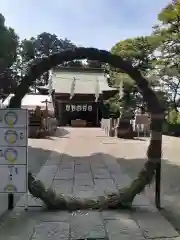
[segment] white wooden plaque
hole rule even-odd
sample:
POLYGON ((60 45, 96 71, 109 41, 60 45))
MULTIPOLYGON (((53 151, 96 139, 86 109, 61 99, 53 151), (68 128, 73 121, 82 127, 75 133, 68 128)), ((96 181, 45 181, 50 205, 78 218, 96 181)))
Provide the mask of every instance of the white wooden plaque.
POLYGON ((0 128, 0 146, 27 146, 27 129, 25 128, 12 128, 14 129, 6 128, 0 128))
POLYGON ((27 163, 27 147, 22 147, 0 146, 0 165, 17 165, 21 164, 22 165, 26 165, 27 163))
POLYGON ((10 109, 0 109, 0 193, 27 193, 27 166, 28 133, 28 111, 25 109, 10 109))
POLYGON ((8 192, 15 193, 23 193, 27 192, 27 171, 26 166, 20 165, 22 166, 18 166, 18 165, 12 167, 12 173, 10 167, 8 166, 2 166, 1 164, 0 169, 0 193, 10 193, 8 192), (10 180, 10 171, 12 174, 12 180, 10 180))
POLYGON ((0 128, 5 127, 5 128, 9 127, 11 128, 24 127, 28 127, 28 113, 27 109, 10 109, 6 108, 8 109, 0 109, 0 128))

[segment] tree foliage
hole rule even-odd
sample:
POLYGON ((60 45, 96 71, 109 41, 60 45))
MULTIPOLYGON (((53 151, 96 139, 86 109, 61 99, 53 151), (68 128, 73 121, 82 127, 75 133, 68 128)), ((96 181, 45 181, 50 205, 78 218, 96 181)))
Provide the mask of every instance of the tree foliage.
POLYGON ((13 77, 13 72, 11 68, 17 56, 18 38, 17 34, 15 33, 14 29, 6 27, 5 24, 5 20, 4 16, 0 14, 0 86, 1 92, 7 93, 10 92, 14 84, 13 77))
POLYGON ((155 63, 156 67, 155 74, 159 76, 161 84, 165 90, 169 93, 169 100, 173 105, 176 110, 180 103, 180 3, 178 0, 174 0, 171 4, 167 5, 158 15, 158 19, 160 24, 154 27, 153 35, 159 38, 159 45, 157 49, 160 53, 155 63))
MULTIPOLYGON (((64 39, 59 39, 57 35, 48 33, 47 32, 43 32, 36 37, 33 37, 29 39, 24 39, 21 43, 19 47, 19 57, 20 55, 19 62, 19 67, 21 70, 22 77, 25 74, 27 69, 31 63, 33 61, 37 60, 37 61, 43 57, 47 57, 57 52, 59 52, 63 50, 70 49, 74 48, 75 46, 71 41, 66 38, 64 39)), ((43 85, 47 84, 48 78, 48 73, 44 73, 42 77, 36 81, 36 86, 39 85, 43 85)), ((69 63, 65 63, 64 66, 77 66, 81 64, 77 61, 76 61, 69 63)))
MULTIPOLYGON (((117 43, 112 47, 111 52, 121 56, 125 59, 131 61, 134 67, 138 67, 154 89, 157 93, 163 104, 167 106, 167 101, 172 104, 177 108, 180 103, 180 33, 180 2, 177 0, 173 0, 171 4, 169 4, 159 13, 157 17, 159 21, 159 25, 154 26, 151 36, 143 36, 124 40, 117 43)), ((118 85, 121 79, 124 83, 124 91, 131 99, 133 98, 132 94, 136 92, 135 90, 135 86, 131 89, 126 85, 134 84, 131 79, 129 79, 122 74, 117 73, 116 69, 111 68, 109 74, 110 72, 110 79, 109 81, 111 85, 118 85)), ((135 95, 139 97, 138 93, 135 95)))
MULTIPOLYGON (((124 40, 119 42, 112 47, 111 51, 112 53, 120 56, 124 59, 129 61, 132 62, 133 66, 139 68, 141 71, 143 75, 147 75, 149 71, 153 68, 154 52, 157 46, 157 42, 153 37, 149 36, 147 37, 139 37, 131 39, 124 40)), ((129 106, 135 107, 138 103, 142 102, 142 100, 137 88, 136 87, 135 83, 128 75, 121 72, 120 73, 115 69, 110 68, 110 81, 112 86, 118 86, 122 80, 123 82, 123 86, 124 96, 122 100, 121 99, 123 106, 124 106, 131 105, 129 106)))
MULTIPOLYGON (((180 4, 179 0, 172 0, 158 15, 159 24, 153 27, 152 34, 149 36, 141 36, 121 41, 117 43, 112 47, 111 52, 121 56, 132 63, 134 67, 138 67, 143 75, 148 79, 149 83, 163 100, 173 104, 176 109, 180 103, 180 17, 180 4)), ((35 37, 31 37, 30 39, 25 39, 20 42, 17 35, 12 28, 7 28, 5 25, 5 18, 0 14, 0 74, 0 88, 8 90, 14 81, 19 82, 26 72, 31 62, 44 56, 48 56, 56 52, 59 52, 66 49, 72 49, 77 46, 66 38, 62 39, 57 36, 57 35, 45 32, 41 33, 35 37)), ((124 96, 126 96, 126 100, 130 99, 132 105, 142 101, 135 84, 132 79, 120 70, 115 69, 108 67, 108 75, 110 76, 108 79, 110 86, 118 87, 121 81, 123 81, 124 96)), ((84 67, 84 64, 80 61, 75 60, 61 64, 65 67, 84 67)), ((87 64, 86 67, 95 68, 105 67, 98 61, 87 60, 87 64)), ((48 73, 45 73, 41 78, 37 80, 36 84, 41 85, 47 83, 48 73)), ((110 101, 114 101, 115 105, 119 104, 119 98, 118 94, 110 101)))
POLYGON ((141 71, 145 73, 147 70, 152 69, 152 62, 154 58, 153 53, 157 46, 157 42, 155 40, 152 36, 144 36, 146 37, 140 36, 142 37, 138 37, 131 39, 129 39, 121 41, 114 46, 112 47, 111 52, 115 54, 119 55, 125 59, 130 61, 134 64, 132 65, 138 67, 141 71))

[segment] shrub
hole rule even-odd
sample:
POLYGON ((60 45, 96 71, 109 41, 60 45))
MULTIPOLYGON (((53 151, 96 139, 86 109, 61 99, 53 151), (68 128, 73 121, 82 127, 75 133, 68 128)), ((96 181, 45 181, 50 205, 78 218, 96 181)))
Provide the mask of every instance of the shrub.
POLYGON ((180 112, 177 113, 176 123, 179 124, 180 124, 180 112))
POLYGON ((174 109, 173 109, 169 111, 167 121, 169 124, 177 124, 179 122, 180 124, 180 114, 174 109))
POLYGON ((168 134, 175 136, 180 136, 180 112, 178 112, 174 109, 171 109, 168 114, 167 118, 163 126, 163 133, 165 134, 169 133, 168 134))

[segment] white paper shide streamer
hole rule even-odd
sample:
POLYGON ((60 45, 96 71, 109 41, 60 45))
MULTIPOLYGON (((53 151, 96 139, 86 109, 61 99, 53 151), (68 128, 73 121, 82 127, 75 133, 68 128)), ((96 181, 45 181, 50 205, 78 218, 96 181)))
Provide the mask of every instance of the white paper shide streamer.
POLYGON ((75 93, 76 77, 75 79, 74 77, 71 85, 70 94, 70 99, 72 99, 75 93))
POLYGON ((100 92, 99 80, 97 77, 96 81, 95 92, 95 102, 97 102, 99 98, 100 92))
POLYGON ((49 72, 49 77, 48 86, 49 90, 48 88, 49 95, 51 95, 53 90, 53 86, 52 82, 53 72, 51 69, 49 72))

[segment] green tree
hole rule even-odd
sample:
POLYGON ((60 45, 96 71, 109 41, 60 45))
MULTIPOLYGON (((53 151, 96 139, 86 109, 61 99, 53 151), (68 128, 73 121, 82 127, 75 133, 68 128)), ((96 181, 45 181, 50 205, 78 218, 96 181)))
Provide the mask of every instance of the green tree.
MULTIPOLYGON (((134 106, 134 94, 133 94, 135 90, 134 81, 126 74, 115 69, 111 68, 109 68, 109 85, 113 87, 117 87, 118 88, 121 84, 122 81, 123 83, 123 98, 121 99, 121 103, 119 103, 119 107, 121 104, 121 107, 130 106, 128 105, 134 106)), ((119 55, 125 59, 133 62, 134 65, 137 65, 137 62, 135 58, 135 53, 136 49, 134 48, 133 43, 134 39, 126 39, 128 40, 121 41, 116 44, 112 47, 111 52, 114 54, 119 55)), ((115 94, 117 95, 110 99, 111 104, 115 103, 117 105, 120 100, 119 94, 115 94)))
POLYGON ((141 36, 143 37, 138 37, 131 39, 127 39, 119 42, 112 47, 111 52, 114 54, 119 55, 124 59, 131 61, 133 65, 137 67, 146 75, 147 71, 152 69, 153 67, 153 61, 155 57, 154 55, 154 51, 157 47, 158 42, 155 37, 151 36, 144 36, 146 37, 141 36))
MULTIPOLYGON (((159 35, 150 35, 152 36, 138 37, 121 41, 111 48, 111 52, 122 57, 128 61, 132 62, 133 66, 139 68, 142 73, 146 78, 149 82, 149 86, 154 87, 154 89, 163 100, 167 98, 162 98, 163 93, 161 89, 160 91, 159 80, 152 72, 155 69, 156 65, 155 65, 157 58, 156 54, 156 50, 159 46, 161 44, 159 35)), ((110 69, 110 80, 112 85, 118 85, 120 81, 123 81, 124 89, 124 96, 123 100, 125 106, 129 105, 134 107, 138 104, 144 104, 141 96, 135 84, 130 77, 123 73, 117 73, 116 69, 110 69)))
MULTIPOLYGON (((19 49, 20 53, 20 59, 19 63, 22 75, 24 75, 28 67, 32 62, 32 61, 37 60, 43 57, 47 57, 55 53, 63 50, 70 49, 74 48, 75 46, 71 41, 66 38, 64 39, 59 39, 56 34, 52 34, 45 32, 44 32, 40 34, 35 38, 25 39, 22 41, 19 49)), ((41 78, 36 80, 36 86, 39 85, 43 85, 47 84, 48 77, 49 77, 48 73, 45 73, 41 78)), ((63 66, 75 66, 73 67, 80 65, 80 61, 72 61, 74 62, 64 63, 63 66)))
POLYGON ((35 40, 36 39, 32 38, 28 40, 26 39, 22 40, 19 44, 19 45, 17 49, 17 56, 16 61, 13 66, 16 71, 17 76, 19 76, 19 78, 22 78, 25 74, 27 70, 29 64, 36 58, 34 42, 35 40))
POLYGON ((0 86, 1 92, 8 93, 10 92, 15 82, 13 79, 13 73, 12 66, 15 61, 16 61, 17 53, 18 41, 18 37, 14 30, 14 29, 6 27, 5 24, 5 19, 1 13, 0 15, 0 86))
POLYGON ((155 61, 156 66, 155 73, 159 76, 161 80, 161 84, 164 88, 165 91, 169 93, 169 100, 173 106, 176 110, 180 103, 180 0, 173 0, 172 3, 167 5, 158 15, 158 19, 160 22, 160 24, 154 27, 153 35, 159 40, 159 45, 158 50, 160 54, 158 55, 156 63, 155 61))
POLYGON ((36 37, 38 38, 33 39, 33 43, 35 47, 35 53, 36 57, 41 57, 48 56, 52 54, 66 49, 71 48, 71 49, 75 47, 75 46, 71 41, 66 38, 64 40, 57 37, 57 35, 48 33, 47 32, 43 32, 36 37))
POLYGON ((127 107, 134 108, 139 102, 139 105, 142 101, 142 98, 137 89, 134 81, 126 74, 121 72, 117 72, 117 70, 112 70, 108 71, 106 68, 105 74, 107 78, 109 86, 119 89, 118 93, 116 93, 113 97, 109 99, 109 104, 112 111, 115 115, 117 112, 117 107, 119 112, 120 107, 127 107), (120 91, 120 86, 123 81, 122 90, 122 97, 120 91))

